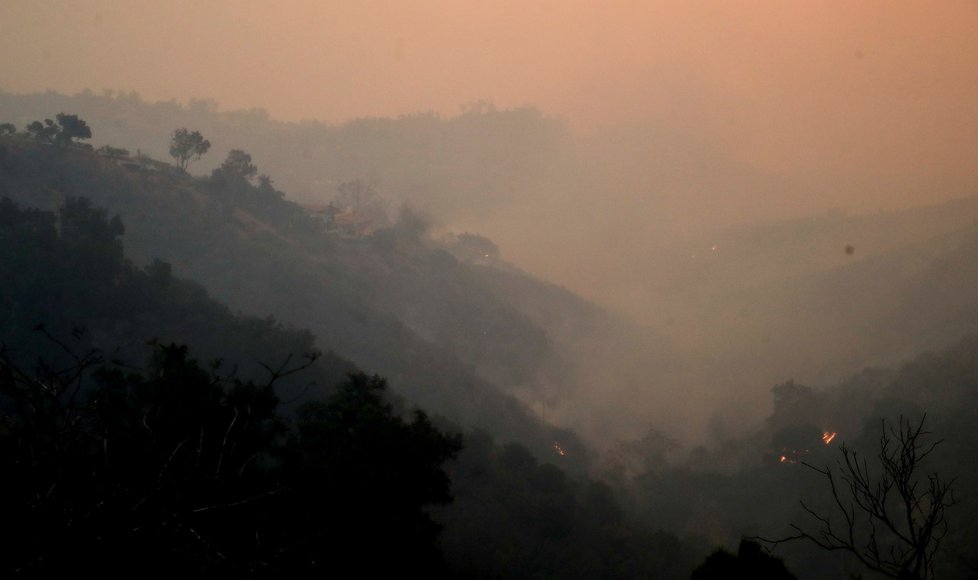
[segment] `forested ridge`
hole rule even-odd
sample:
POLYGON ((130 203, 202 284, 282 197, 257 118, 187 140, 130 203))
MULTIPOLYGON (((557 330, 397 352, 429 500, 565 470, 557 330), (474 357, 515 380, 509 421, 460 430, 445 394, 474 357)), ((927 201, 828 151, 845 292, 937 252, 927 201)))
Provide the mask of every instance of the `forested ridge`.
MULTIPOLYGON (((250 224, 252 217, 227 213, 222 201, 179 174, 169 176, 117 165, 84 148, 49 149, 29 142, 3 143, 3 194, 57 209, 53 211, 22 206, 5 196, 0 204, 3 237, 4 309, 4 458, 10 468, 8 496, 26 498, 15 518, 34 531, 9 540, 20 556, 10 561, 8 571, 29 575, 53 574, 73 561, 90 570, 127 571, 154 561, 159 571, 263 576, 311 572, 324 567, 353 574, 410 570, 439 576, 498 577, 577 572, 564 560, 593 538, 608 538, 609 547, 583 558, 596 575, 634 577, 666 563, 677 578, 693 563, 694 551, 662 549, 657 556, 630 561, 644 547, 607 489, 539 461, 518 439, 533 447, 541 429, 551 430, 543 452, 554 456, 555 436, 581 466, 588 455, 569 432, 533 425, 535 419, 514 401, 506 403, 516 419, 531 425, 502 431, 510 442, 504 446, 486 432, 474 432, 471 447, 452 435, 466 419, 441 409, 434 426, 423 413, 410 415, 404 391, 390 400, 385 380, 360 374, 354 364, 331 353, 322 354, 311 332, 232 312, 195 283, 173 275, 174 266, 157 258, 141 268, 129 260, 126 222, 85 198, 70 195, 81 188, 125 207, 144 204, 142 220, 167 219, 160 199, 136 197, 122 185, 143 184, 165 195, 167 186, 185 187, 176 204, 213 204, 211 220, 250 224), (449 501, 454 493, 461 499, 431 520, 418 509, 449 501), (360 427, 346 427, 352 422, 366 421, 364 441, 345 441, 360 427), (54 386, 31 400, 33 383, 47 379, 54 386), (534 554, 537 540, 554 544, 552 553, 534 554), (528 512, 539 515, 521 523, 522 537, 507 537, 528 512), (44 489, 78 489, 69 494, 38 495, 44 489), (484 542, 487 530, 498 536, 501 544, 484 542), (489 482, 465 474, 496 473, 489 482), (41 540, 49 529, 59 530, 53 541, 41 540), (384 550, 388 559, 372 558, 372 550, 384 550), (36 189, 37 178, 56 187, 36 189), (595 521, 583 517, 596 509, 601 517, 595 521), (496 560, 491 569, 472 564, 496 560), (79 483, 91 471, 96 480, 79 483)), ((395 227, 375 241, 381 253, 430 252, 395 227)), ((304 213, 294 212, 299 231, 320 243, 364 244, 325 237, 304 213)), ((678 545, 679 539, 650 529, 639 534, 654 544, 678 545)), ((154 232, 168 232, 160 247, 180 244, 179 229, 157 224, 154 232)), ((440 249, 439 264, 457 264, 449 252, 440 249)), ((440 381, 437 368, 420 369, 440 381)), ((231 240, 244 244, 248 231, 231 240)))
POLYGON ((146 263, 158 258, 172 265, 175 271, 203 283, 211 294, 235 308, 311 329, 324 350, 330 350, 386 375, 400 392, 432 411, 447 414, 462 422, 527 441, 537 438, 539 450, 549 449, 553 437, 493 378, 507 380, 506 386, 532 381, 538 373, 561 368, 545 336, 518 312, 468 280, 465 267, 446 250, 429 245, 405 220, 366 238, 348 239, 327 235, 314 218, 265 182, 253 186, 244 176, 217 172, 209 178, 193 178, 164 164, 131 167, 83 149, 62 150, 16 144, 9 149, 0 187, 11 199, 54 210, 66 197, 83 196, 117 214, 125 222, 125 245, 135 260, 146 263))

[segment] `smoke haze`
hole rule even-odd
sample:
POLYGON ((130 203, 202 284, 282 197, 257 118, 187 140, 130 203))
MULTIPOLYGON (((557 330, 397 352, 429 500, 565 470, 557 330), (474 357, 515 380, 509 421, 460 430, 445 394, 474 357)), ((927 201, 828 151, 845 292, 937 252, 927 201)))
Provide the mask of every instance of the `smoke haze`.
MULTIPOLYGON (((877 359, 865 348, 827 371, 809 355, 794 359, 787 351, 749 358, 787 324, 770 313, 743 315, 758 298, 739 295, 766 283, 846 265, 845 238, 820 238, 818 266, 791 268, 814 259, 800 248, 767 249, 769 258, 752 261, 729 251, 728 242, 750 225, 817 214, 835 208, 853 215, 896 210, 975 194, 978 140, 978 2, 896 3, 877 0, 855 3, 754 1, 750 2, 456 2, 216 2, 10 1, 0 6, 0 88, 8 92, 134 90, 150 101, 215 99, 223 110, 262 109, 282 121, 318 120, 336 124, 362 117, 394 117, 430 111, 450 119, 465 107, 535 107, 563 127, 541 163, 479 203, 400 197, 432 213, 448 230, 482 232, 497 242, 508 261, 655 328, 656 339, 601 365, 627 378, 588 373, 588 381, 620 381, 620 392, 588 392, 610 409, 632 402, 642 383, 641 403, 677 429, 702 430, 716 407, 733 400, 746 407, 763 406, 769 385, 804 371, 823 381, 877 359), (649 347, 663 336, 669 336, 676 362, 670 371, 641 366, 649 347), (677 414, 669 405, 681 394, 687 409, 677 414), (654 388, 647 385, 649 372, 658 373, 654 388)), ((893 232, 876 246, 859 246, 859 258, 880 255, 898 245, 893 232)), ((916 241, 968 222, 965 216, 919 235, 916 241)), ((804 302, 796 291, 780 308, 796 313, 804 302)), ((809 347, 826 348, 836 327, 828 327, 809 347)), ((289 195, 318 196, 300 186, 289 195)))

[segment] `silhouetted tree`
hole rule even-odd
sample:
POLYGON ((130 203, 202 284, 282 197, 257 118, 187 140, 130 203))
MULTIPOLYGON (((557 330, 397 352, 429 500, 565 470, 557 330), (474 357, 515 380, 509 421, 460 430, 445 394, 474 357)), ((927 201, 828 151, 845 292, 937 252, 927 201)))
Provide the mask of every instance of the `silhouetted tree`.
POLYGON ((257 167, 253 165, 251 155, 241 150, 232 149, 219 169, 225 178, 250 182, 257 174, 257 167))
POLYGON ((275 189, 272 178, 266 174, 262 174, 258 176, 258 188, 260 192, 267 194, 275 195, 277 197, 281 197, 282 193, 275 189))
POLYGON ((80 119, 77 115, 72 114, 58 113, 56 118, 59 129, 56 135, 56 140, 60 145, 65 146, 69 145, 76 139, 90 139, 92 136, 92 131, 85 121, 80 119))
POLYGON ((199 131, 190 132, 185 128, 181 128, 174 131, 171 140, 169 151, 171 156, 177 161, 178 167, 182 170, 186 170, 190 162, 199 160, 209 149, 211 145, 209 141, 203 138, 199 131))
POLYGON ((769 555, 763 552, 759 544, 746 540, 742 540, 736 556, 721 548, 709 556, 691 575, 691 580, 724 580, 732 578, 742 578, 754 580, 795 580, 795 576, 788 571, 782 560, 769 555))
POLYGON ((836 469, 817 467, 803 463, 826 478, 832 498, 835 513, 821 513, 802 502, 802 507, 816 522, 815 529, 791 524, 797 535, 777 540, 758 539, 775 544, 804 538, 827 550, 850 552, 866 567, 883 575, 901 580, 925 580, 933 577, 933 560, 948 529, 945 514, 947 508, 955 504, 951 483, 935 473, 921 475, 922 464, 940 443, 925 441, 932 434, 924 429, 926 415, 916 424, 901 416, 895 429, 882 421, 876 460, 872 463, 843 443, 836 469))
POLYGON ((90 127, 76 115, 72 114, 58 113, 56 117, 56 122, 48 118, 41 121, 33 121, 26 126, 26 133, 37 140, 65 146, 72 144, 75 139, 90 139, 92 135, 90 127))
POLYGON ((226 217, 230 218, 235 208, 247 203, 254 198, 257 190, 251 182, 258 172, 257 167, 253 164, 250 154, 238 149, 232 149, 222 164, 212 172, 209 185, 210 190, 222 203, 226 217))
POLYGON ((16 127, 11 123, 2 123, 0 126, 0 136, 7 135, 12 135, 16 133, 16 127))
POLYGON ((54 142, 59 130, 54 121, 48 118, 41 121, 34 121, 28 124, 25 129, 28 135, 38 141, 53 143, 54 142))

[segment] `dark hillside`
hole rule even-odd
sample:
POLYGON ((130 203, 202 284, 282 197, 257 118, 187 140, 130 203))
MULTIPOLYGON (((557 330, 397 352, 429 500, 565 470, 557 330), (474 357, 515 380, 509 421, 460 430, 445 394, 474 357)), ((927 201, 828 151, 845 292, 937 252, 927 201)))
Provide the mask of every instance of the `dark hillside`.
POLYGON ((411 401, 466 425, 486 428, 502 438, 530 442, 538 453, 552 454, 551 445, 556 438, 574 448, 573 436, 553 434, 504 391, 535 382, 558 357, 545 331, 533 325, 528 318, 464 276, 462 266, 451 255, 426 241, 417 231, 397 225, 369 236, 347 237, 328 234, 316 220, 275 190, 246 183, 223 183, 214 178, 193 178, 170 166, 143 159, 114 160, 85 149, 54 149, 15 137, 4 139, 5 154, 0 165, 0 193, 27 205, 56 209, 69 197, 84 196, 118 214, 126 225, 125 244, 137 264, 159 258, 172 264, 175 273, 201 281, 213 295, 236 309, 308 328, 316 335, 320 349, 332 350, 390 378, 393 388, 411 401))
MULTIPOLYGON (((317 348, 312 334, 266 319, 237 315, 211 298, 200 285, 174 276, 169 263, 156 260, 144 268, 135 267, 125 256, 120 238, 125 227, 117 216, 110 220, 106 211, 93 207, 87 199, 67 197, 57 213, 19 207, 7 198, 0 199, 0 278, 6 282, 0 287, 0 343, 5 345, 8 357, 30 367, 38 357, 57 368, 72 363, 70 355, 82 357, 95 350, 104 358, 135 367, 143 364, 151 352, 150 342, 193 344, 197 355, 208 361, 222 360, 215 372, 261 382, 271 378, 262 365, 292 368, 304 363, 317 348)), ((352 363, 328 352, 299 378, 278 380, 279 396, 292 403, 328 392, 347 373, 357 369, 352 363)))

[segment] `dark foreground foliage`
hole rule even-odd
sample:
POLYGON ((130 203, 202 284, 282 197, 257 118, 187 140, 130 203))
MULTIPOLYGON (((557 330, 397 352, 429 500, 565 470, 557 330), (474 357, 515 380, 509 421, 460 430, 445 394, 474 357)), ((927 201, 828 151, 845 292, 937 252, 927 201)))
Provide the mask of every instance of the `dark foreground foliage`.
POLYGON ((330 399, 308 383, 334 384, 353 364, 326 354, 301 373, 291 373, 316 346, 311 333, 232 313, 193 282, 176 278, 164 261, 141 270, 127 259, 121 242, 122 222, 82 198, 66 197, 56 213, 23 207, 0 199, 0 306, 0 340, 8 373, 3 406, 3 471, 12 474, 3 491, 17 507, 8 515, 3 570, 46 576, 76 566, 86 570, 290 576, 354 566, 361 574, 394 569, 466 577, 615 577, 684 578, 699 558, 670 533, 656 532, 626 516, 610 488, 571 475, 583 452, 571 440, 559 439, 569 457, 549 451, 558 466, 539 462, 526 447, 495 444, 488 435, 474 435, 451 473, 458 504, 437 512, 446 529, 440 539, 449 562, 447 573, 434 546, 438 528, 419 507, 448 500, 448 480, 439 468, 458 442, 440 435, 422 415, 408 421, 396 418, 383 399, 384 381, 356 374, 330 399), (152 363, 145 371, 133 367, 146 361, 147 340, 156 337, 152 363), (171 345, 189 343, 205 365, 191 361, 187 349, 171 345), (297 408, 294 400, 319 400, 297 408))
MULTIPOLYGON (((272 320, 238 315, 209 296, 199 284, 173 276, 170 264, 156 259, 145 268, 137 267, 126 257, 121 239, 125 229, 121 220, 83 198, 66 197, 57 212, 24 207, 0 197, 0 342, 9 345, 8 356, 22 365, 32 365, 31 357, 41 356, 54 366, 72 365, 71 357, 46 334, 71 341, 71 350, 82 353, 99 349, 106 358, 140 365, 147 357, 146 341, 155 340, 192 345, 197 356, 208 361, 221 358, 224 371, 255 379, 265 377, 264 364, 279 364, 290 356, 300 359, 316 351, 314 336, 307 330, 288 328, 272 320)), ((309 388, 310 380, 324 386, 337 383, 356 366, 329 352, 318 356, 315 364, 303 374, 277 381, 277 393, 286 401, 317 393, 309 388)))
POLYGON ((2 573, 47 577, 72 572, 172 575, 298 576, 329 571, 353 571, 370 576, 395 570, 437 574, 443 570, 440 555, 434 546, 438 528, 423 511, 426 504, 450 502, 449 483, 441 465, 460 450, 460 438, 437 431, 422 412, 407 420, 394 414, 383 398, 384 380, 355 374, 331 398, 301 406, 293 428, 278 414, 273 385, 221 379, 189 357, 186 346, 159 346, 150 367, 144 370, 125 369, 80 356, 73 367, 60 371, 43 365, 35 372, 27 372, 0 356, 0 490, 6 506, 0 537, 2 573))
POLYGON ((682 541, 672 533, 658 530, 626 513, 613 489, 603 483, 574 477, 552 463, 538 461, 528 449, 518 444, 497 444, 484 431, 466 435, 466 447, 450 468, 456 497, 452 505, 437 509, 438 517, 446 524, 446 533, 442 539, 447 557, 461 577, 493 579, 655 578, 660 579, 685 579, 701 557, 699 547, 682 541))
POLYGON ((782 560, 764 553, 760 545, 750 541, 742 540, 736 555, 731 554, 722 548, 710 555, 703 564, 692 573, 691 580, 708 580, 734 578, 747 578, 755 580, 795 580, 796 577, 787 570, 782 560))

